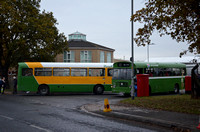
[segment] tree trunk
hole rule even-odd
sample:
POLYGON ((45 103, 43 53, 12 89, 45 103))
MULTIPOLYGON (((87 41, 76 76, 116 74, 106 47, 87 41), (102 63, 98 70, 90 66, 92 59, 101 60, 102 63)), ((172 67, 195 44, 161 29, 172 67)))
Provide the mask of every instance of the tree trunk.
POLYGON ((9 67, 3 66, 1 70, 3 71, 1 71, 2 73, 1 72, 2 77, 0 78, 5 77, 6 85, 6 89, 9 89, 8 74, 8 71, 9 67))

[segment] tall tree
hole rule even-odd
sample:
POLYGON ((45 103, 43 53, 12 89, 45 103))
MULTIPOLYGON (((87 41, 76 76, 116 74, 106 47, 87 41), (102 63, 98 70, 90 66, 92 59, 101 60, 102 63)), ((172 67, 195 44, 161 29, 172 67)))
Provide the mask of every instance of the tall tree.
POLYGON ((169 35, 178 42, 187 42, 189 46, 188 49, 180 53, 180 56, 187 53, 188 51, 194 53, 200 53, 200 1, 198 0, 146 0, 145 7, 146 5, 146 7, 139 10, 132 16, 131 20, 135 22, 137 21, 144 24, 143 28, 139 28, 137 33, 136 36, 137 36, 134 40, 138 46, 149 44, 151 43, 150 37, 152 34, 154 30, 158 30, 160 35, 160 36, 165 35, 169 35))
POLYGON ((55 56, 63 51, 68 49, 67 40, 63 33, 59 33, 59 32, 56 26, 57 22, 53 15, 53 13, 51 12, 40 11, 40 0, 4 0, 0 2, 0 62, 0 68, 3 76, 7 76, 8 71, 9 67, 16 66, 18 62, 29 61, 54 61, 55 56))

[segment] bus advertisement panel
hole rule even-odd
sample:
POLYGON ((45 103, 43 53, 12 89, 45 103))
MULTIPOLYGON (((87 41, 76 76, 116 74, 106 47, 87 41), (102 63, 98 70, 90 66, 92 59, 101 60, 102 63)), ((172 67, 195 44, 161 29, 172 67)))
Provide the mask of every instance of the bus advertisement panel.
POLYGON ((26 62, 22 63, 19 63, 18 72, 18 91, 23 91, 38 92, 42 95, 46 95, 53 92, 93 92, 96 94, 101 94, 105 91, 111 91, 112 77, 112 70, 113 64, 111 63, 58 63, 38 62, 26 62))

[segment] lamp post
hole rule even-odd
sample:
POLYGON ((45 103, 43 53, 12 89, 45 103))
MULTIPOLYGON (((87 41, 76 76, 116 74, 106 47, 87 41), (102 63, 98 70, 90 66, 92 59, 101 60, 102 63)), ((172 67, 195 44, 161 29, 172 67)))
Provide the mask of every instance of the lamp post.
POLYGON ((147 60, 149 63, 149 45, 156 45, 153 43, 149 44, 147 44, 147 60))
MULTIPOLYGON (((132 49, 131 47, 132 51, 132 58, 131 56, 132 60, 131 58, 132 64, 131 68, 132 66, 131 70, 132 68, 131 77, 131 97, 133 101, 134 99, 134 40, 133 42, 134 34, 134 29, 133 31, 134 27, 133 21, 131 21, 131 43, 132 47, 131 45, 132 49)), ((131 17, 133 14, 133 7, 134 3, 133 2, 135 1, 131 0, 131 17)))

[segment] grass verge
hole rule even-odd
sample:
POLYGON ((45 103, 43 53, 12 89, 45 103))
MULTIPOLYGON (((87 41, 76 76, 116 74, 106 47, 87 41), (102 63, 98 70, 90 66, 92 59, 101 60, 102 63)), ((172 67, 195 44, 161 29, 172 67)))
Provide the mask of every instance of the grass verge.
POLYGON ((131 106, 143 107, 144 108, 156 109, 168 111, 178 112, 192 114, 196 114, 200 115, 200 99, 191 99, 191 96, 189 95, 168 95, 166 96, 158 96, 140 97, 136 97, 133 101, 131 98, 120 101, 120 104, 131 106))

